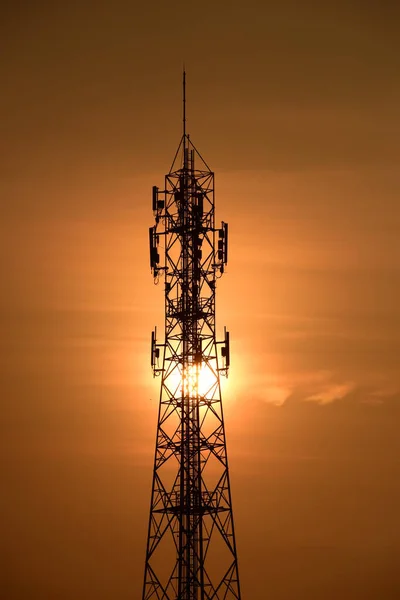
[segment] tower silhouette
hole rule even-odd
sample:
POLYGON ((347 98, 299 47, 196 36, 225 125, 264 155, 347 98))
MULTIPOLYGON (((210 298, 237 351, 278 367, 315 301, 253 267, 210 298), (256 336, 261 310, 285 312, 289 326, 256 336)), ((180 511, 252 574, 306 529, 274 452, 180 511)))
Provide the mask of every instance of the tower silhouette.
POLYGON ((160 343, 155 329, 151 336, 151 363, 154 375, 161 377, 161 384, 142 600, 232 600, 241 599, 220 381, 220 375, 227 375, 230 361, 229 334, 225 328, 223 341, 216 341, 215 299, 217 279, 222 276, 228 257, 228 224, 223 222, 218 229, 215 225, 214 174, 196 149, 186 131, 186 76, 183 72, 183 134, 170 170, 165 177, 165 190, 153 186, 152 201, 156 224, 149 229, 150 247, 150 266, 157 284, 163 275, 165 290, 165 341, 160 343))

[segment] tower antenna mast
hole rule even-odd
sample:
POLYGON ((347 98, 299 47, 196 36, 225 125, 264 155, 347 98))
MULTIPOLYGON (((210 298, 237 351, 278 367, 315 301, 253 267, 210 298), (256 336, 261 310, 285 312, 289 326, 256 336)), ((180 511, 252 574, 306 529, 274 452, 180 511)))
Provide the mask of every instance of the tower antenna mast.
POLYGON ((225 329, 223 339, 217 342, 215 310, 217 280, 224 272, 228 257, 228 224, 223 222, 217 228, 215 222, 214 175, 200 155, 186 132, 186 73, 183 69, 183 134, 170 171, 165 177, 165 189, 153 188, 151 201, 156 224, 149 228, 151 270, 157 284, 162 275, 165 282, 165 340, 160 342, 155 328, 151 335, 151 364, 154 376, 161 377, 160 395, 142 600, 241 600, 221 391, 221 375, 227 376, 230 363, 229 333, 225 329))
POLYGON ((183 136, 185 139, 186 135, 186 75, 185 66, 183 69, 183 136))

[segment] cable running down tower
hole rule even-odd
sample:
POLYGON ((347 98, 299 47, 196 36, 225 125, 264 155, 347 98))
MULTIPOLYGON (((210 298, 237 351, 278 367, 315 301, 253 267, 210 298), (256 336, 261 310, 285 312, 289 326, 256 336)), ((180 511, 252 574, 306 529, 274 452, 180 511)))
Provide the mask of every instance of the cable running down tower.
POLYGON ((228 257, 228 224, 215 227, 214 176, 186 133, 186 80, 183 72, 183 134, 170 171, 165 177, 165 190, 153 186, 152 205, 156 224, 149 229, 151 268, 156 284, 163 275, 165 288, 165 342, 159 343, 155 329, 151 336, 151 363, 154 375, 161 377, 161 385, 143 591, 142 600, 241 600, 220 383, 220 376, 228 374, 230 360, 229 333, 225 330, 223 341, 216 341, 215 303, 217 279, 222 276, 228 257))

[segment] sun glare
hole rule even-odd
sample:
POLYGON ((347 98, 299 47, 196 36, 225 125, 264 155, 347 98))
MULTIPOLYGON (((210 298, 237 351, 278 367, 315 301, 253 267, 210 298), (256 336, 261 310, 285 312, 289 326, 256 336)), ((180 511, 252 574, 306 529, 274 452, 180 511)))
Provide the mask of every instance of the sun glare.
POLYGON ((179 366, 172 371, 168 377, 168 387, 172 388, 176 394, 182 394, 191 398, 202 397, 211 398, 215 392, 218 381, 217 376, 212 366, 205 363, 200 364, 202 365, 193 364, 184 369, 179 366))

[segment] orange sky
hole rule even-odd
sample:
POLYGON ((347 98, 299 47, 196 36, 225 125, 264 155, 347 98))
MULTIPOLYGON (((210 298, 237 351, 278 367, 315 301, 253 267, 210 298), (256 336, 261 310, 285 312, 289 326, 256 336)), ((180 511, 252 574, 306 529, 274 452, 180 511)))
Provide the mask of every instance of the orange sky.
POLYGON ((243 600, 291 600, 295 597, 319 600, 390 600, 400 597, 398 558, 400 550, 399 486, 400 350, 399 70, 398 9, 388 3, 341 2, 322 7, 292 2, 149 3, 139 6, 132 2, 95 3, 90 0, 79 4, 36 2, 22 8, 8 6, 3 15, 0 35, 3 90, 0 101, 2 119, 0 175, 2 284, 0 298, 2 398, 0 452, 3 470, 0 594, 8 600, 32 598, 67 600, 138 600, 141 593, 159 384, 152 379, 149 361, 149 331, 163 325, 163 287, 154 288, 148 265, 148 226, 152 224, 151 185, 162 185, 180 138, 181 62, 186 62, 188 85, 188 127, 194 142, 216 173, 217 218, 230 222, 230 263, 217 291, 217 323, 230 329, 232 366, 224 398, 243 600))

